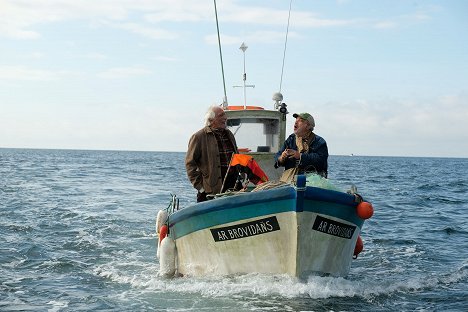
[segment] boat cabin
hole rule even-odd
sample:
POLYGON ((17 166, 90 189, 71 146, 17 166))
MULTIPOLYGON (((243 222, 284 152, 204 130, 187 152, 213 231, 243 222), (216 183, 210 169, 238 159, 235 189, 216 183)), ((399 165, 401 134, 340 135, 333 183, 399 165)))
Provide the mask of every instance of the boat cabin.
POLYGON ((227 124, 228 128, 234 133, 240 153, 246 153, 254 157, 270 179, 277 179, 280 171, 274 168, 274 156, 278 151, 282 145, 285 139, 286 117, 284 113, 276 110, 265 110, 264 108, 256 106, 226 106, 225 111, 228 119, 227 124))

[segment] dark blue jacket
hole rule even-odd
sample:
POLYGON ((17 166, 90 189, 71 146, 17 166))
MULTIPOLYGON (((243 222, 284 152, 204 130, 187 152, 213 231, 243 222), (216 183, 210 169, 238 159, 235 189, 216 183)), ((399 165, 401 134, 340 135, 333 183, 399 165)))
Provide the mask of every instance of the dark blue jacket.
MULTIPOLYGON (((300 173, 309 172, 316 172, 322 176, 327 177, 328 169, 328 150, 326 141, 321 137, 315 134, 315 138, 309 146, 309 150, 301 154, 300 162, 298 165, 300 173)), ((278 168, 280 166, 284 166, 285 170, 292 168, 296 166, 296 160, 290 158, 286 159, 285 163, 281 165, 277 162, 282 153, 285 149, 289 149, 298 150, 296 143, 296 135, 293 133, 286 139, 282 147, 275 156, 275 168, 278 168)))

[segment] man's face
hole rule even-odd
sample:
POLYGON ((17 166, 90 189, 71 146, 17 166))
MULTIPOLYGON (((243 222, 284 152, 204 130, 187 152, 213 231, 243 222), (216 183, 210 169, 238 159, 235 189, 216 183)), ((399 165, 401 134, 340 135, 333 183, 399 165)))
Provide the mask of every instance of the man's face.
POLYGON ((218 107, 214 109, 215 115, 215 116, 211 123, 211 127, 215 129, 225 129, 226 127, 227 118, 225 113, 223 109, 219 107, 218 107))
POLYGON ((301 137, 307 134, 310 128, 309 122, 299 117, 297 117, 294 126, 294 132, 297 136, 301 137))

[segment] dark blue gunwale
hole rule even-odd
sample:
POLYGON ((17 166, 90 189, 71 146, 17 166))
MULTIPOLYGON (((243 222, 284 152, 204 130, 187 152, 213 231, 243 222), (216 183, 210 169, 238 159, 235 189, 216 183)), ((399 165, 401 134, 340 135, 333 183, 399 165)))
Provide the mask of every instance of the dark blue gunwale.
POLYGON ((330 216, 348 221, 361 227, 364 221, 357 216, 355 212, 355 208, 357 204, 353 195, 339 192, 312 187, 308 187, 297 190, 304 193, 304 201, 300 206, 296 205, 297 194, 295 188, 291 186, 285 186, 277 188, 258 192, 254 192, 223 197, 215 200, 199 203, 176 212, 169 217, 169 224, 175 239, 191 233, 195 231, 219 225, 237 221, 261 216, 290 211, 305 211, 319 213, 325 216, 330 216))
POLYGON ((240 220, 290 211, 295 211, 296 189, 291 186, 286 186, 269 190, 229 196, 201 203, 176 212, 169 217, 169 226, 175 239, 182 237, 193 232, 207 228, 240 220))
POLYGON ((348 221, 362 228, 364 221, 363 219, 359 218, 356 212, 356 207, 358 203, 354 195, 336 191, 322 189, 314 187, 307 187, 305 190, 303 207, 304 211, 308 211, 330 216, 348 221))

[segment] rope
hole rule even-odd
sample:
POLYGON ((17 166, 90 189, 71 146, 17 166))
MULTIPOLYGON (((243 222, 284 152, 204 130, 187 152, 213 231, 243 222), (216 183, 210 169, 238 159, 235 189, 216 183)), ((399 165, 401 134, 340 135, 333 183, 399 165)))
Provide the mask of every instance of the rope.
POLYGON ((255 187, 252 191, 253 192, 271 189, 291 184, 281 181, 267 181, 255 187))

